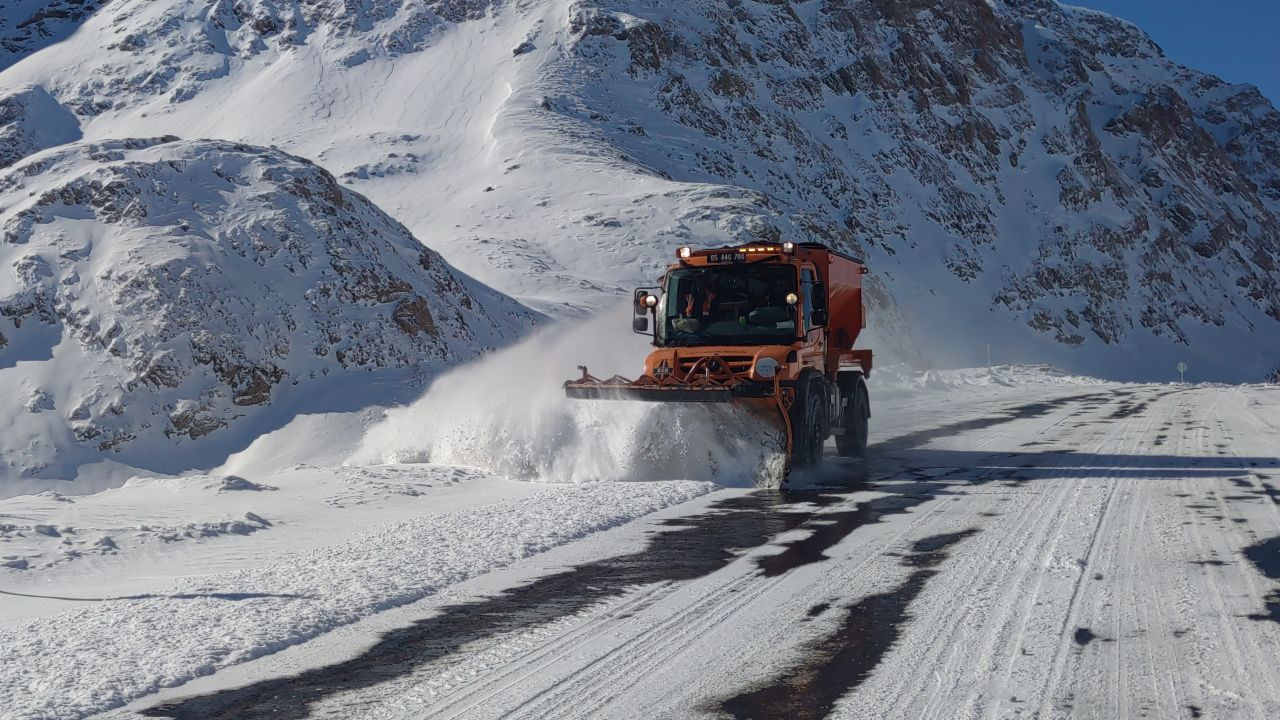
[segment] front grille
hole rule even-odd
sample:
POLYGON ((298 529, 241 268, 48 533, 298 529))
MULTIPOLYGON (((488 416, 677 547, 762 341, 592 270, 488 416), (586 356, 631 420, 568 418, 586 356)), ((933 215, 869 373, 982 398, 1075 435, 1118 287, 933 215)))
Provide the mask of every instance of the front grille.
MULTIPOLYGON (((716 358, 727 365, 730 370, 736 374, 747 375, 752 365, 753 357, 748 355, 721 355, 716 358)), ((703 357, 681 357, 679 361, 679 371, 682 375, 688 373, 703 357)), ((707 367, 704 363, 703 367, 707 367)))

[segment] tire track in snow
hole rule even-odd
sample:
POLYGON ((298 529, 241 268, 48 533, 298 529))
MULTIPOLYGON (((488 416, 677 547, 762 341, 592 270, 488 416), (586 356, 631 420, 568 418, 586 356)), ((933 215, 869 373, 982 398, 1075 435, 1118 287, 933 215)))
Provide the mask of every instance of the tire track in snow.
MULTIPOLYGON (((991 686, 973 686, 965 706, 971 714, 995 717, 1007 695, 1005 688, 1010 686, 1015 668, 1027 652, 1027 625, 1032 619, 1042 596, 1044 583, 1064 534, 1064 528, 1076 508, 1081 507, 1080 497, 1087 487, 1090 471, 1071 468, 1076 452, 1061 453, 1063 461, 1055 464, 1060 471, 1051 474, 1053 485, 1059 488, 1052 501, 1040 500, 1025 522, 1013 530, 1005 540, 1007 544, 1021 548, 1013 569, 996 578, 991 585, 1007 584, 1009 573, 1017 578, 1018 587, 1013 591, 1003 593, 997 602, 998 611, 992 619, 996 632, 988 633, 982 658, 990 658, 985 663, 999 679, 991 686), (1003 654, 1007 659, 1002 662, 996 659, 1003 654)), ((1066 430, 1066 440, 1073 442, 1073 450, 1082 444, 1078 434, 1089 435, 1100 421, 1105 422, 1119 411, 1105 417, 1100 414, 1111 409, 1110 403, 1090 408, 1096 418, 1066 430)), ((1096 458, 1119 430, 1117 424, 1092 439, 1087 456, 1096 458)), ((1124 408, 1129 402, 1129 392, 1115 398, 1124 408)), ((983 635, 983 626, 974 626, 968 635, 983 635)), ((971 647, 977 643, 970 637, 964 646, 971 647)))
MULTIPOLYGON (((811 648, 810 656, 771 679, 772 685, 742 693, 726 701, 722 709, 741 717, 824 717, 829 708, 822 704, 832 702, 865 677, 844 675, 839 692, 833 695, 823 684, 832 682, 832 678, 825 676, 827 667, 842 665, 847 658, 840 651, 841 644, 824 637, 811 648), (812 701, 802 707, 787 700, 790 692, 801 692, 812 701)), ((904 605, 919 593, 929 576, 912 576, 894 591, 871 596, 865 605, 860 602, 849 607, 849 625, 856 625, 856 615, 873 608, 885 611, 894 610, 896 603, 904 605)), ((924 649, 930 653, 949 646, 964 645, 941 639, 955 637, 967 614, 967 609, 941 615, 951 621, 945 633, 931 627, 930 641, 924 649)), ((983 494, 966 490, 1009 477, 1014 468, 995 467, 954 485, 958 491, 981 502, 983 494)), ((872 708, 854 712, 857 716, 891 707, 904 707, 893 698, 904 695, 900 682, 896 694, 891 696, 878 695, 872 708)), ((989 577, 973 576, 966 586, 952 588, 954 597, 969 597, 968 587, 985 582, 995 584, 989 577)), ((1080 413, 1077 407, 1034 433, 1036 437, 1056 428, 1080 413)), ((1019 513, 1018 529, 1037 526, 1036 513, 1019 513)), ((893 643, 879 642, 869 658, 874 668, 883 653, 888 651, 893 643)), ((901 673, 902 683, 923 677, 924 673, 901 673)), ((920 613, 905 614, 907 607, 898 607, 900 621, 920 613)), ((968 423, 972 429, 981 429, 981 423, 968 423)), ((928 667, 934 664, 922 659, 919 666, 928 667)), ((997 459, 1006 453, 992 453, 992 457, 997 459)), ((1085 397, 1073 397, 1070 401, 1081 401, 1085 397)), ((891 639, 888 635, 880 635, 880 640, 891 639)), ((1008 542, 1007 535, 1001 535, 1001 541, 1008 542)), ((984 445, 996 439, 988 437, 984 445)))
MULTIPOLYGON (((1078 640, 1081 624, 1083 594, 1100 548, 1099 539, 1107 537, 1114 515, 1119 486, 1119 477, 1104 477, 1099 480, 1108 485, 1103 507, 1089 537, 1081 567, 1067 604, 1067 612, 1063 619, 1051 675, 1042 690, 1041 714, 1051 714, 1055 704, 1066 705, 1069 710, 1074 694, 1062 700, 1056 697, 1057 688, 1063 679, 1068 659, 1074 646, 1087 646, 1091 638, 1082 643, 1078 640)), ((1145 397, 1129 407, 1137 410, 1112 413, 1109 418, 1134 418, 1125 424, 1120 434, 1126 436, 1139 419, 1145 417, 1146 421, 1130 447, 1122 437, 1121 444, 1127 455, 1142 455, 1146 449, 1143 440, 1150 436, 1158 415, 1149 409, 1167 397, 1167 392, 1153 397, 1145 397)))
MULTIPOLYGON (((1252 707, 1256 718, 1272 718, 1280 711, 1275 674, 1252 672, 1267 666, 1267 661, 1276 659, 1273 627, 1245 627, 1249 632, 1242 632, 1241 617, 1250 618, 1247 613, 1227 611, 1231 605, 1240 605, 1241 592, 1224 588, 1244 586, 1246 602, 1265 597, 1254 570, 1243 554, 1244 549, 1256 540, 1257 535, 1241 532, 1241 524, 1230 522, 1231 508, 1222 493, 1222 483, 1216 483, 1208 489, 1219 514, 1202 518, 1219 523, 1212 533, 1204 533, 1205 523, 1193 521, 1189 526, 1192 538, 1202 557, 1215 559, 1203 565, 1205 579, 1211 590, 1211 597, 1218 612, 1218 622, 1236 665, 1234 678, 1249 678, 1242 694, 1252 707), (1258 634, 1273 639, 1271 651, 1267 652, 1257 646, 1258 634), (1262 706, 1262 697, 1274 698, 1269 707, 1262 706)), ((1205 413, 1205 429, 1201 431, 1199 449, 1207 452, 1211 444, 1221 455, 1238 457, 1228 444, 1214 441, 1228 438, 1215 437, 1209 433, 1209 419, 1223 433, 1226 427, 1219 409, 1227 395, 1220 395, 1205 413)), ((1243 460, 1238 460, 1241 473, 1246 473, 1243 460)))
MULTIPOLYGON (((1059 490, 1050 501, 1041 495, 1030 496, 1018 522, 997 535, 982 539, 992 545, 972 553, 998 557, 1002 547, 1016 547, 1020 549, 1012 568, 995 563, 984 564, 967 585, 954 591, 956 596, 983 599, 995 593, 994 609, 984 615, 985 605, 972 610, 970 602, 963 613, 941 613, 942 617, 958 615, 944 635, 931 626, 928 634, 936 645, 968 650, 962 655, 965 668, 986 668, 975 672, 985 676, 999 673, 1001 667, 1008 668, 1025 654, 1025 622, 1029 617, 1029 608, 1036 606, 1039 588, 1044 575, 1039 558, 1053 559, 1055 544, 1061 540, 1061 526, 1079 504, 1078 499, 1090 471, 1072 468, 1079 463, 1077 453, 1045 451, 1057 459, 1051 466, 1038 468, 1059 490), (1043 530, 1056 524, 1059 530, 1049 534, 1043 530), (1008 663, 1001 663, 996 659, 1007 652, 1008 663), (1014 577, 1015 587, 1009 588, 1010 576, 1014 577), (1080 482, 1069 482, 1080 475, 1080 482)), ((950 662, 941 664, 951 682, 950 687, 942 689, 942 674, 938 673, 937 686, 932 692, 917 678, 915 688, 907 689, 903 680, 890 705, 907 706, 914 697, 929 697, 924 716, 948 718, 956 716, 956 708, 944 700, 951 692, 966 696, 961 715, 972 716, 991 711, 992 697, 1003 697, 1003 690, 979 683, 964 673, 956 661, 957 653, 950 662)), ((1078 446, 1082 443, 1071 434, 1091 433, 1097 424, 1096 420, 1061 429, 1078 446)), ((1114 430, 1094 440, 1092 458, 1106 445, 1114 430)), ((1086 408, 1094 416, 1110 408, 1110 404, 1086 408)))
MULTIPOLYGON (((1173 455, 1150 455, 1133 482, 1118 473, 1113 482, 1126 485, 1100 534, 1109 539, 1089 569, 1104 571, 1109 582, 1087 582, 1077 605, 1078 615, 1067 626, 1086 629, 1084 644, 1073 648, 1064 636, 1061 646, 1069 649, 1055 688, 1044 702, 1061 702, 1074 717, 1116 718, 1141 715, 1170 718, 1184 716, 1273 717, 1277 711, 1275 685, 1266 668, 1275 668, 1275 642, 1266 650, 1267 634, 1240 622, 1243 604, 1260 593, 1239 558, 1238 548, 1248 543, 1246 517, 1234 517, 1227 482, 1234 483, 1257 458, 1240 458, 1230 447, 1236 413, 1227 414, 1222 400, 1230 396, 1183 389, 1150 406, 1150 426, 1163 422, 1171 429, 1174 417, 1183 418, 1183 430, 1167 448, 1173 455), (1238 661, 1232 662, 1228 632, 1234 635, 1248 673, 1240 674, 1238 661), (1213 608, 1214 596, 1221 594, 1229 614, 1213 608), (1249 709, 1250 698, 1264 703, 1262 716, 1249 709)), ((1150 453, 1162 445, 1159 434, 1154 447, 1147 446, 1153 430, 1125 442, 1137 441, 1139 451, 1150 453)))
MULTIPOLYGON (((1249 667, 1259 667, 1259 663, 1246 660, 1245 655, 1249 654, 1244 641, 1237 632, 1227 608, 1228 603, 1217 575, 1215 563, 1222 562, 1217 551, 1210 548, 1201 529, 1200 518, 1193 517, 1187 527, 1189 536, 1200 557, 1206 559, 1201 578, 1203 582, 1200 597, 1208 597, 1217 631, 1214 636, 1226 647, 1225 659, 1231 664, 1230 675, 1237 683, 1241 679, 1251 677, 1249 667)), ((1190 437, 1185 434, 1180 438, 1179 447, 1180 455, 1188 451, 1208 451, 1213 442, 1208 425, 1210 413, 1215 411, 1222 398, 1218 397, 1210 408, 1202 411, 1202 423, 1190 437)), ((1236 692, 1235 696, 1250 707, 1249 716, 1261 720, 1267 718, 1256 695, 1236 692)), ((1216 495, 1216 489, 1209 487, 1209 495, 1216 495)))
MULTIPOLYGON (((1043 551, 1044 544, 1035 545, 1036 538, 1044 538, 1043 533, 1035 532, 1047 523, 1046 518, 1059 517, 1069 496, 1065 486, 1054 503, 1038 502, 1027 512, 1020 513, 1021 520, 1006 531, 999 541, 998 545, 1013 545, 1024 549, 1015 567, 1028 582, 1032 576, 1031 567, 1036 556, 1043 551)), ((1002 640, 1009 639, 998 634, 982 633, 984 616, 975 617, 967 611, 950 625, 945 645, 972 650, 981 646, 979 657, 993 663, 1002 640)), ((995 592, 1007 582, 1007 574, 999 565, 987 565, 983 570, 981 582, 971 582, 960 595, 965 597, 995 592)), ((1083 413, 1098 413, 1108 408, 1108 403, 1081 402, 1077 410, 1052 429, 1067 433, 1076 432, 1078 427, 1093 428, 1093 423, 1081 421, 1070 427, 1059 427, 1067 420, 1078 417, 1083 413)), ((1057 461, 1048 466, 1037 466, 1040 473, 1050 469, 1054 478, 1068 478, 1072 472, 1069 468, 1074 458, 1071 452, 1052 453, 1057 461)), ((930 694, 931 699, 926 708, 926 717, 950 718, 952 712, 943 699, 945 695, 940 687, 930 694)), ((1019 593, 1006 592, 996 606, 1001 628, 1010 624, 1019 593)), ((951 659, 942 667, 953 680, 950 691, 959 690, 959 660, 972 664, 972 656, 953 651, 951 659)), ((970 694, 967 707, 978 713, 984 697, 970 694)), ((921 684, 916 690, 917 695, 926 694, 921 684)), ((1125 403, 1125 395, 1121 395, 1120 401, 1125 403)), ((899 696, 907 695, 905 691, 900 691, 899 696)), ((991 672, 997 671, 993 664, 991 672)))

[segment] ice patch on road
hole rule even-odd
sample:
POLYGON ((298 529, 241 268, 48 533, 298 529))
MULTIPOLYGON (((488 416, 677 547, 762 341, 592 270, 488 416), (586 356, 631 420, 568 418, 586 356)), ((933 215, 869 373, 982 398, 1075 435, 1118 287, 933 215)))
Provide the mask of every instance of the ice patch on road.
POLYGON ((745 409, 722 405, 567 400, 562 389, 563 381, 577 376, 576 366, 586 364, 598 378, 618 373, 635 378, 650 348, 645 338, 629 329, 629 306, 575 323, 550 328, 517 345, 440 377, 422 398, 408 406, 389 411, 384 421, 372 427, 348 463, 358 464, 426 462, 480 467, 513 477, 548 482, 632 481, 683 479, 712 481, 726 485, 775 484, 780 480, 784 439, 780 426, 745 409))

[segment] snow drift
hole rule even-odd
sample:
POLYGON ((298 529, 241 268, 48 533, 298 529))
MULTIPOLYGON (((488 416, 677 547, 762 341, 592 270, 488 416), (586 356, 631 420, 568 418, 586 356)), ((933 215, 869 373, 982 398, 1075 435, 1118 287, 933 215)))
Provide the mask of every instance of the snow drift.
POLYGON ((182 141, 160 138, 72 144, 34 156, 0 174, 0 474, 6 494, 41 483, 14 483, 17 478, 72 478, 80 465, 103 459, 163 472, 212 464, 288 416, 290 408, 332 390, 341 409, 368 405, 371 371, 430 372, 432 368, 471 358, 518 337, 537 317, 521 305, 457 272, 364 198, 343 188, 322 168, 283 152, 222 141, 182 141))

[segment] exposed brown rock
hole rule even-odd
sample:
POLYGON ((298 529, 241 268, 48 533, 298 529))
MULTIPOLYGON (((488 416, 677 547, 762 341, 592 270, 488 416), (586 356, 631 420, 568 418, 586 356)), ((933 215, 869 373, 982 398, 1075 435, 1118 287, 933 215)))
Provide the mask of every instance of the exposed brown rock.
POLYGON ((399 302, 392 315, 395 322, 403 331, 411 335, 416 335, 420 333, 435 335, 438 331, 426 300, 420 297, 415 296, 399 302))

